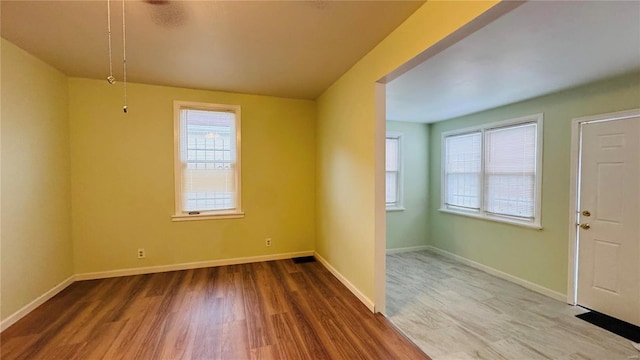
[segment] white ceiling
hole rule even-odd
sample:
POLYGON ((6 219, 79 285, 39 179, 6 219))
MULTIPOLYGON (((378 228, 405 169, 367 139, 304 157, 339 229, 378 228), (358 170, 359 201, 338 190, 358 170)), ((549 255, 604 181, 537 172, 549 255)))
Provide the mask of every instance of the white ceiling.
POLYGON ((387 85, 387 119, 392 120, 430 123, 505 105, 640 69, 640 2, 586 1, 536 1, 526 3, 448 48, 394 80, 387 85))
MULTIPOLYGON (((425 1, 335 1, 327 0, 293 1, 126 1, 128 79, 133 82, 299 98, 314 99, 417 9, 425 1)), ((1 36, 45 61, 70 76, 103 79, 108 76, 107 17, 107 1, 11 1, 1 0, 1 36)), ((114 70, 117 79, 122 79, 122 1, 111 0, 114 70)))

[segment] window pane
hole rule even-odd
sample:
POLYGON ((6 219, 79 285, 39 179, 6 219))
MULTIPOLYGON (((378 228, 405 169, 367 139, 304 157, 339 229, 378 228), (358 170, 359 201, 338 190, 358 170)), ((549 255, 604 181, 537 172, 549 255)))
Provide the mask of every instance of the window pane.
POLYGON ((533 218, 535 213, 536 147, 536 131, 537 125, 534 123, 489 130, 485 131, 485 208, 487 212, 504 215, 527 218, 533 218))
POLYGON ((397 198, 397 172, 386 172, 386 204, 396 204, 398 199, 397 198))
POLYGON ((453 173, 447 175, 446 180, 447 184, 448 184, 446 196, 447 201, 447 205, 457 206, 474 209, 479 209, 479 197, 480 177, 480 173, 453 173))
POLYGON ((236 185, 235 150, 235 114, 230 112, 185 109, 181 111, 181 159, 184 165, 182 175, 182 201, 183 211, 227 210, 236 208, 236 185))
POLYGON ((396 138, 386 138, 386 171, 398 171, 398 148, 399 140, 396 138))
POLYGON ((481 159, 481 132, 451 136, 445 138, 445 201, 446 205, 476 209, 480 209, 480 181, 481 159))

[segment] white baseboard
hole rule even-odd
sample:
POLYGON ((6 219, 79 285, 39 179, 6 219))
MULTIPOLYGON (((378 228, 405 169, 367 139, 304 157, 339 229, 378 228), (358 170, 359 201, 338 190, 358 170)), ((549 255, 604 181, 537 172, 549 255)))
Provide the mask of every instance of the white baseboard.
POLYGON ((566 303, 567 299, 567 295, 558 292, 515 276, 474 261, 458 255, 432 246, 428 246, 428 249, 436 253, 455 260, 467 265, 483 271, 500 278, 515 283, 528 289, 534 291, 562 302, 566 303))
POLYGON ((330 272, 349 290, 372 312, 375 312, 374 302, 372 301, 366 296, 354 285, 345 277, 337 270, 326 260, 315 251, 314 256, 329 272, 330 272))
POLYGON ((76 276, 72 275, 46 292, 0 322, 0 333, 6 329, 47 301, 56 295, 70 285, 75 281, 75 277, 76 276))
POLYGON ((386 250, 386 254, 395 254, 400 253, 417 251, 428 250, 430 247, 427 245, 423 245, 419 246, 416 246, 400 248, 388 249, 386 250))
POLYGON ((100 272, 94 272, 77 274, 75 280, 77 281, 136 275, 175 271, 202 268, 251 263, 258 262, 287 259, 298 257, 311 256, 315 255, 313 251, 305 251, 301 252, 297 252, 257 256, 215 260, 175 264, 134 268, 123 269, 100 272))

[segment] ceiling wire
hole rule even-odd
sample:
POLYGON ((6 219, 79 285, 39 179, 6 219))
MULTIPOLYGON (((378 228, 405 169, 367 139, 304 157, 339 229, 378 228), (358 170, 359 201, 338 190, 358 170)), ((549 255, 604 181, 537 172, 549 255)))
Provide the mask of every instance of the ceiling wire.
POLYGON ((128 109, 127 108, 127 75, 126 52, 126 29, 125 6, 125 0, 122 0, 122 18, 123 40, 123 78, 124 98, 124 102, 123 111, 126 115, 128 109))
POLYGON ((110 85, 115 83, 115 79, 113 75, 112 54, 112 45, 111 22, 110 0, 107 0, 107 6, 108 28, 108 44, 109 66, 109 76, 106 78, 110 85))

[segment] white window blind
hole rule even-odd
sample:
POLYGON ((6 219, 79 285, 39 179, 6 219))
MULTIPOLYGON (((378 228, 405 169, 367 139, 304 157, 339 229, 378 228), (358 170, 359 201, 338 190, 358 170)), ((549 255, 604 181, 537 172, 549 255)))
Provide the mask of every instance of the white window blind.
POLYGON ((444 167, 445 197, 445 205, 476 210, 480 210, 480 197, 482 138, 481 132, 474 132, 465 134, 449 136, 445 138, 445 163, 444 167))
POLYGON ((485 194, 484 199, 485 211, 490 213, 521 218, 533 219, 535 215, 536 163, 536 123, 530 123, 513 126, 485 130, 485 194))
POLYGON ((387 136, 386 141, 386 203, 387 207, 393 206, 397 206, 399 202, 399 193, 398 189, 399 181, 399 138, 395 137, 391 138, 387 136))
POLYGON ((236 114, 232 112, 182 108, 180 114, 181 208, 182 212, 192 212, 230 210, 236 209, 238 200, 237 187, 238 183, 236 161, 236 114))

